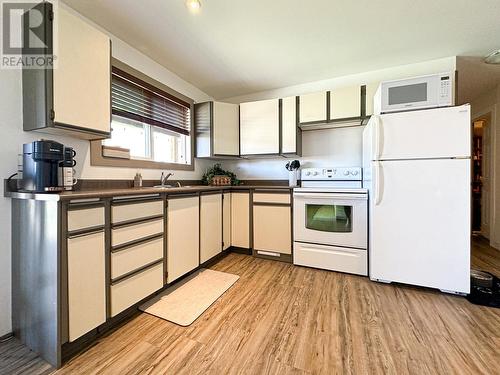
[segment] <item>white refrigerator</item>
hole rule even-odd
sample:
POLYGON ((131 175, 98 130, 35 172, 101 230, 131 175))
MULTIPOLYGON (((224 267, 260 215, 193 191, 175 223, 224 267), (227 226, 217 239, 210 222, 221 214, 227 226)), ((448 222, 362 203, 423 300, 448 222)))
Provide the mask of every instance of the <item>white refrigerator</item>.
POLYGON ((470 105, 372 116, 363 133, 363 163, 364 187, 369 188, 369 275, 372 280, 384 282, 396 282, 439 289, 445 292, 460 294, 469 293, 470 281, 471 159, 471 136, 470 105))

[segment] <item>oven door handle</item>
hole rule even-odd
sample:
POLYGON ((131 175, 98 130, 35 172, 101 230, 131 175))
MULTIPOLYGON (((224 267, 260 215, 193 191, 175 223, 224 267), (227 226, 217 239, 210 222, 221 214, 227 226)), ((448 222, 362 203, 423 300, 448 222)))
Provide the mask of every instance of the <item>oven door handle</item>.
POLYGON ((366 195, 356 194, 328 194, 306 193, 299 193, 297 192, 293 194, 295 198, 296 197, 312 199, 325 199, 348 200, 367 200, 367 196, 366 195))

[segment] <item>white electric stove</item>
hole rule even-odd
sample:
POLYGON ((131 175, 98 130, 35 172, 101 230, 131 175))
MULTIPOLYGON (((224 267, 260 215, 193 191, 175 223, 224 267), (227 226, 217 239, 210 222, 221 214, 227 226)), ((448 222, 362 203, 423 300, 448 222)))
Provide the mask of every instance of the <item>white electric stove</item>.
POLYGON ((294 190, 294 264, 335 271, 357 274, 368 276, 368 257, 367 253, 368 237, 368 195, 367 190, 362 188, 362 169, 358 167, 330 167, 326 168, 304 168, 301 172, 301 187, 294 190))

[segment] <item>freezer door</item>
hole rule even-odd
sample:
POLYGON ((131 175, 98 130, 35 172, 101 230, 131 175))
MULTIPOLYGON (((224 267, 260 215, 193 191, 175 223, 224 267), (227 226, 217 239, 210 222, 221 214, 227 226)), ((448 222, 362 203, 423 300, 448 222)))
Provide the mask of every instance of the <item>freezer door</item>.
POLYGON ((438 160, 374 162, 373 169, 374 178, 373 183, 374 187, 370 202, 370 278, 380 280, 410 284, 463 293, 469 293, 470 260, 470 159, 438 160))
POLYGON ((463 106, 424 110, 382 115, 375 118, 372 125, 372 160, 416 159, 435 158, 470 157, 471 151, 471 134, 470 105, 463 106))

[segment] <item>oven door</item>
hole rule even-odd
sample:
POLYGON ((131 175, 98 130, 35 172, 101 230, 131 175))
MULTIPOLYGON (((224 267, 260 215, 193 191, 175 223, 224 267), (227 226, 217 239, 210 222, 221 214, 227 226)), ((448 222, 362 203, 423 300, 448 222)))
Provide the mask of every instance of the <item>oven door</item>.
POLYGON ((294 192, 294 241, 349 247, 361 249, 367 249, 367 194, 304 192, 294 192))

